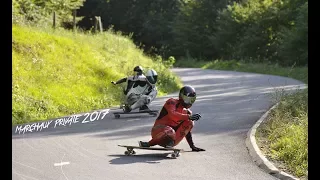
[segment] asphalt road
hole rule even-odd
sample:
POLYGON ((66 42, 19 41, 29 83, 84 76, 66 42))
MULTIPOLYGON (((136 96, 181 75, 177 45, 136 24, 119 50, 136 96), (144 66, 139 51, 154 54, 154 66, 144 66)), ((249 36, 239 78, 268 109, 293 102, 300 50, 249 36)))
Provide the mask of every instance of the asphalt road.
MULTIPOLYGON (((202 119, 196 122, 193 130, 193 137, 196 146, 207 149, 203 152, 191 152, 187 143, 184 139, 177 147, 187 150, 176 159, 170 159, 166 151, 156 151, 136 150, 137 154, 133 156, 124 156, 125 148, 118 147, 117 144, 137 145, 138 140, 150 140, 150 130, 156 118, 146 114, 122 115, 120 119, 114 119, 112 112, 119 111, 114 109, 95 111, 70 117, 64 126, 62 120, 54 119, 43 122, 43 126, 32 126, 28 129, 26 125, 12 128, 12 176, 14 180, 120 180, 124 179, 137 180, 148 179, 161 180, 165 179, 225 180, 271 180, 275 178, 261 170, 252 160, 246 148, 245 141, 247 133, 254 124, 274 103, 271 98, 276 94, 281 94, 282 90, 290 90, 304 87, 301 82, 287 78, 274 76, 245 73, 182 68, 172 70, 183 79, 184 84, 192 85, 196 90, 198 95, 196 102, 192 108, 193 113, 202 113, 202 119)), ((151 108, 159 110, 168 97, 177 97, 176 93, 159 98, 152 102, 151 108)))

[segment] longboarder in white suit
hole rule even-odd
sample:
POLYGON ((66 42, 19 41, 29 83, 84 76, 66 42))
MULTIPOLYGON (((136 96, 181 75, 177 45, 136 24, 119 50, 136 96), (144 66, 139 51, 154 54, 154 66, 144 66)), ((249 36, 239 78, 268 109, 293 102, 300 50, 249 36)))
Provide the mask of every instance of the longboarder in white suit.
POLYGON ((157 81, 157 75, 156 71, 152 69, 147 71, 146 75, 147 76, 143 75, 143 68, 140 66, 136 66, 133 70, 135 74, 132 76, 126 77, 119 80, 115 82, 114 81, 110 82, 115 85, 120 83, 127 82, 127 87, 124 93, 126 96, 124 110, 125 112, 129 112, 135 109, 139 108, 139 111, 151 111, 148 107, 149 104, 154 100, 157 95, 157 89, 155 85, 157 81))

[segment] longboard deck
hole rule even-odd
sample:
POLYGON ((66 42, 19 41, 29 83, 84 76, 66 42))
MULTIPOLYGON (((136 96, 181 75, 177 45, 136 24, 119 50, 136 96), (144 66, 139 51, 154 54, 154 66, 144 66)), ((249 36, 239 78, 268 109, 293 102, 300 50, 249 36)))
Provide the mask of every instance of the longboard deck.
POLYGON ((112 114, 133 114, 148 113, 158 113, 158 111, 156 110, 153 110, 149 111, 143 111, 139 112, 141 111, 126 112, 115 112, 112 114))
POLYGON ((138 112, 140 111, 128 112, 115 112, 113 113, 115 117, 116 118, 120 118, 120 114, 137 114, 146 113, 151 115, 156 116, 158 115, 158 111, 156 110, 152 110, 150 111, 146 111, 138 112))
POLYGON ((137 153, 132 149, 136 149, 151 150, 168 151, 173 151, 173 153, 171 153, 171 157, 174 158, 181 156, 179 155, 180 151, 183 152, 183 149, 169 148, 163 148, 149 147, 145 147, 133 146, 121 145, 117 145, 121 147, 127 148, 127 151, 125 151, 125 155, 130 156, 128 155, 135 154, 137 153))
POLYGON ((132 146, 122 145, 118 145, 118 146, 127 148, 138 149, 153 150, 169 151, 183 151, 183 149, 170 148, 166 148, 160 147, 159 148, 155 147, 148 147, 132 146))

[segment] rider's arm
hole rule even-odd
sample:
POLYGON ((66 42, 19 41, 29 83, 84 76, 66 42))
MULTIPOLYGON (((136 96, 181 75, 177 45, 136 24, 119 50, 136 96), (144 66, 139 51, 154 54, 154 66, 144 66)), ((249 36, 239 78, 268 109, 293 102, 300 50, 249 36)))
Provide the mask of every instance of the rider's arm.
POLYGON ((149 86, 154 87, 154 85, 149 82, 147 78, 143 75, 140 76, 135 79, 135 81, 139 81, 146 82, 149 86))
POLYGON ((185 137, 190 147, 190 148, 194 147, 194 143, 192 138, 192 134, 190 131, 185 137))
POLYGON ((120 84, 124 82, 126 82, 127 78, 126 76, 125 78, 123 78, 115 82, 115 84, 120 84))
POLYGON ((164 106, 168 113, 167 115, 169 119, 170 119, 177 122, 183 120, 187 120, 189 119, 189 115, 185 113, 181 113, 176 111, 177 107, 175 106, 177 106, 177 102, 173 99, 169 99, 169 101, 168 99, 164 106))
POLYGON ((189 145, 193 152, 194 151, 205 151, 205 149, 199 148, 195 146, 192 138, 192 135, 191 130, 185 137, 189 145))

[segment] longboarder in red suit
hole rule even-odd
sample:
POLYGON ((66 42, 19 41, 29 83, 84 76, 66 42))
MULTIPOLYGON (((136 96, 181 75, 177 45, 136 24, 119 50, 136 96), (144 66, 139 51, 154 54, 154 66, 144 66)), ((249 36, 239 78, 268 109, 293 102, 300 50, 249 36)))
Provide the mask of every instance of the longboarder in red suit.
POLYGON ((189 109, 196 100, 196 94, 195 89, 191 86, 185 86, 180 89, 179 95, 179 99, 171 98, 167 100, 162 109, 158 117, 155 122, 151 132, 152 139, 148 142, 139 141, 139 147, 149 147, 157 145, 168 148, 173 147, 179 144, 184 137, 185 137, 192 151, 206 151, 202 149, 195 146, 193 141, 191 131, 194 125, 194 121, 200 120, 201 116, 200 114, 192 114, 192 111, 189 109))

